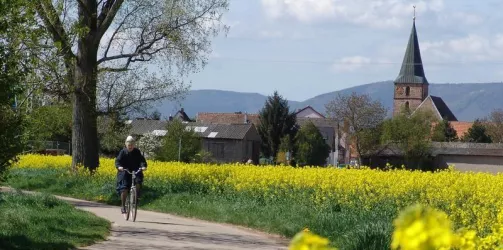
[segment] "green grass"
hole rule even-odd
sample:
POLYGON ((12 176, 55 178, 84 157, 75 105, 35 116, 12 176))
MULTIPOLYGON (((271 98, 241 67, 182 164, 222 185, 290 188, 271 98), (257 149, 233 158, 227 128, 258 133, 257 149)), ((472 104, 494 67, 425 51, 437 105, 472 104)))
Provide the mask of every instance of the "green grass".
POLYGON ((169 213, 212 221, 246 226, 281 235, 291 237, 305 227, 309 227, 312 231, 330 238, 336 246, 342 249, 389 249, 391 230, 391 215, 384 212, 360 213, 356 211, 343 211, 315 210, 309 207, 297 204, 281 203, 264 204, 257 202, 245 200, 231 200, 224 197, 218 197, 214 195, 205 195, 185 193, 163 195, 144 206, 145 209, 169 213))
MULTIPOLYGON (((205 194, 190 192, 181 188, 167 187, 166 183, 160 183, 153 179, 147 179, 143 191, 140 207, 144 209, 169 213, 217 222, 234 224, 291 237, 307 226, 314 232, 329 238, 337 248, 344 250, 369 249, 389 249, 392 229, 392 220, 396 215, 395 208, 384 205, 380 207, 376 207, 369 211, 340 207, 336 205, 320 208, 309 203, 301 204, 290 201, 265 201, 259 197, 252 197, 244 195, 225 195, 205 194)), ((41 191, 62 195, 91 200, 98 200, 100 196, 103 202, 115 205, 119 205, 119 198, 115 192, 115 181, 114 177, 102 179, 65 175, 55 170, 39 169, 12 170, 6 177, 6 185, 22 189, 41 191)))
POLYGON ((49 195, 31 195, 18 192, 6 192, 0 194, 0 249, 24 250, 35 249, 46 250, 71 249, 80 246, 89 245, 97 241, 105 239, 109 231, 109 222, 103 219, 97 217, 90 213, 78 210, 69 204, 49 195))

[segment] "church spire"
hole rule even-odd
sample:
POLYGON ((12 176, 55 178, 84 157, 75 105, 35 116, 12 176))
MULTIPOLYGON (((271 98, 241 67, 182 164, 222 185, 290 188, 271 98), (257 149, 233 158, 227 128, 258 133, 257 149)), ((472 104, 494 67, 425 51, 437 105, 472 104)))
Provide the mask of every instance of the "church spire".
POLYGON ((415 23, 416 15, 416 9, 415 11, 416 7, 414 4, 413 9, 414 7, 414 14, 413 19, 415 23))
POLYGON ((414 7, 414 13, 412 30, 409 39, 399 75, 394 82, 397 83, 403 83, 412 84, 417 83, 424 84, 428 84, 424 71, 423 65, 420 52, 419 44, 417 35, 415 23, 416 18, 415 5, 414 7))

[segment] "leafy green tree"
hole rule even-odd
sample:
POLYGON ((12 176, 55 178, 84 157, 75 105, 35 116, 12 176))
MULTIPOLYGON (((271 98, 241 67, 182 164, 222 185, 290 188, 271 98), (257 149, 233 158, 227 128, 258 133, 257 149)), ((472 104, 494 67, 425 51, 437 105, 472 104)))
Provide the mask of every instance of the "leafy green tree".
POLYGON ((305 125, 301 127, 297 134, 295 139, 296 143, 296 160, 298 164, 304 165, 317 166, 321 166, 325 165, 330 152, 330 148, 327 144, 319 130, 313 123, 309 121, 305 125))
POLYGON ((431 152, 431 139, 432 123, 435 119, 434 115, 428 111, 422 111, 418 110, 414 114, 410 116, 406 113, 402 113, 388 120, 383 123, 381 140, 383 145, 390 144, 397 145, 404 155, 407 162, 407 167, 414 168, 420 167, 422 161, 428 158, 431 152))
POLYGON ((287 135, 282 138, 281 137, 280 143, 279 150, 276 156, 276 162, 279 163, 287 165, 292 165, 294 154, 295 156, 295 149, 294 140, 288 135, 287 135), (289 157, 290 163, 287 158, 287 155, 288 151, 290 155, 289 157))
POLYGON ((454 129, 449 121, 445 119, 442 119, 444 120, 438 122, 433 128, 432 141, 441 142, 450 142, 457 141, 458 139, 457 135, 457 131, 454 129))
POLYGON ((367 157, 373 155, 377 149, 381 146, 381 138, 383 127, 383 125, 384 121, 381 123, 376 125, 375 127, 371 128, 362 129, 362 130, 356 133, 356 135, 359 139, 360 149, 361 149, 360 156, 363 157, 367 157))
POLYGON ((17 96, 23 92, 22 83, 25 77, 25 73, 22 67, 22 58, 20 58, 16 46, 6 36, 9 32, 10 27, 19 21, 18 15, 9 15, 9 11, 17 4, 17 1, 4 0, 0 0, 0 172, 2 172, 15 160, 17 155, 23 151, 23 134, 23 118, 17 106, 17 96), (6 16, 13 18, 9 20, 6 16))
MULTIPOLYGON (((8 104, 6 105, 4 101, 0 105, 0 146, 3 150, 0 150, 0 173, 4 171, 6 167, 10 166, 11 161, 15 159, 18 154, 22 152, 23 148, 23 144, 21 139, 22 127, 22 121, 21 117, 17 114, 10 108, 8 104)), ((1 79, 0 82, 0 90, 5 88, 1 79)))
POLYGON ((118 114, 110 114, 106 116, 102 116, 98 117, 98 122, 100 125, 99 141, 100 145, 100 152, 105 155, 115 157, 124 146, 125 140, 129 134, 130 129, 130 125, 125 123, 125 119, 118 114))
POLYGON ((49 105, 36 108, 26 116, 27 129, 26 132, 30 140, 37 141, 57 141, 68 142, 71 140, 72 130, 72 113, 71 106, 64 104, 59 104, 57 105, 49 105))
POLYGON ((487 134, 487 130, 484 124, 478 119, 476 119, 472 125, 473 126, 469 128, 467 132, 463 137, 462 141, 466 142, 479 143, 492 143, 492 138, 487 134))
POLYGON ((280 147, 281 139, 286 136, 289 136, 292 141, 297 131, 296 126, 296 116, 294 112, 290 112, 289 108, 288 101, 285 99, 275 91, 273 95, 269 96, 263 108, 259 113, 260 124, 257 128, 262 140, 262 152, 265 157, 276 157, 280 147))
POLYGON ((187 129, 187 125, 176 119, 169 122, 167 128, 167 133, 162 140, 162 146, 156 154, 157 159, 163 161, 178 161, 179 157, 179 147, 181 144, 180 157, 180 162, 191 162, 195 157, 200 152, 202 148, 201 139, 199 135, 192 129, 187 129))
MULTIPOLYGON (((69 0, 51 1, 13 0, 24 4, 19 8, 10 8, 9 12, 34 12, 30 25, 9 33, 22 43, 28 56, 39 63, 31 74, 43 88, 73 104, 72 121, 72 167, 81 164, 90 169, 95 169, 99 164, 99 144, 97 118, 100 113, 110 113, 141 108, 152 101, 179 96, 182 83, 187 75, 198 71, 206 65, 211 48, 211 38, 229 28, 220 22, 224 12, 228 10, 228 0, 165 1, 161 0, 146 1, 140 0, 69 0), (35 38, 31 36, 27 39, 25 30, 35 30, 39 32, 35 38)), ((1 0, 3 4, 12 0, 1 0)))

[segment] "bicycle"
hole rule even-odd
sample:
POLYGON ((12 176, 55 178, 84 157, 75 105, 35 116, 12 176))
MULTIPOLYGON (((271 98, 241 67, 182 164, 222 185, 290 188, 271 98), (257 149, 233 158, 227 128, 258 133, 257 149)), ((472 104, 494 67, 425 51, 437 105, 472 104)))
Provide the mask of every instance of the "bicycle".
POLYGON ((132 221, 135 222, 137 213, 137 202, 138 204, 136 185, 135 181, 136 179, 136 174, 143 170, 140 168, 139 170, 135 172, 135 171, 130 172, 129 170, 125 169, 122 170, 125 171, 131 174, 132 175, 132 179, 131 186, 128 196, 127 195, 125 203, 126 209, 126 220, 129 220, 130 213, 132 212, 132 221))

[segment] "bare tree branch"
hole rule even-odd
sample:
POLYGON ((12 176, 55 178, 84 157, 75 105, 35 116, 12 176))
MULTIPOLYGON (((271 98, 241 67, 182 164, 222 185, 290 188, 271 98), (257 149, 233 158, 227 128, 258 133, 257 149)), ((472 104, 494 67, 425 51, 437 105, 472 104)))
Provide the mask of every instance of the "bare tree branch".
POLYGON ((139 10, 141 6, 139 5, 140 6, 135 6, 131 12, 127 13, 127 14, 119 23, 117 27, 114 31, 107 44, 106 49, 104 53, 103 57, 106 58, 110 49, 112 45, 112 43, 116 36, 119 32, 123 26, 126 22, 128 18, 139 10))
POLYGON ((52 36, 55 43, 57 44, 61 44, 61 49, 64 55, 67 59, 75 58, 75 54, 71 51, 71 45, 67 34, 62 23, 59 18, 59 17, 50 0, 40 0, 37 4, 37 12, 44 23, 47 29, 52 36))
POLYGON ((157 73, 149 73, 145 69, 136 69, 123 73, 116 73, 108 72, 100 74, 100 84, 98 91, 99 103, 98 112, 102 115, 117 113, 127 113, 133 111, 146 111, 154 103, 161 100, 166 99, 174 100, 183 97, 188 89, 181 81, 174 80, 168 75, 160 75, 157 73), (139 79, 144 79, 144 81, 139 81, 139 79))
POLYGON ((107 31, 115 17, 121 6, 124 1, 125 0, 107 0, 103 5, 103 7, 99 16, 98 15, 98 19, 97 28, 98 28, 96 38, 99 40, 94 42, 99 42, 105 32, 107 31))
MULTIPOLYGON (((163 1, 149 1, 139 0, 134 3, 127 12, 118 14, 123 17, 106 45, 105 54, 97 63, 101 64, 114 61, 123 65, 119 67, 113 67, 107 64, 107 70, 113 68, 115 71, 128 69, 133 62, 143 61, 150 61, 157 55, 162 55, 175 54, 183 60, 197 54, 197 50, 206 50, 207 42, 204 37, 198 37, 208 35, 208 25, 219 20, 219 16, 214 16, 215 10, 219 8, 226 8, 227 4, 224 0, 197 1, 187 1, 191 3, 180 1, 167 1, 170 5, 165 7, 168 11, 169 16, 166 16, 166 11, 162 11, 158 10, 161 3, 166 3, 163 1), (120 52, 109 57, 109 52, 113 46, 112 44, 119 45, 120 52), (134 12, 139 8, 141 8, 142 14, 147 8, 150 15, 136 16, 134 12), (199 38, 203 38, 202 40, 195 42, 199 38), (132 46, 132 50, 126 49, 132 46)), ((183 66, 180 64, 180 68, 191 67, 188 63, 183 66)), ((200 58, 202 63, 205 64, 205 58, 200 58)), ((197 58, 190 58, 188 62, 197 58)))
POLYGON ((375 135, 372 130, 378 127, 385 119, 387 110, 379 101, 373 101, 369 95, 359 95, 355 93, 345 96, 339 93, 335 99, 326 104, 326 109, 329 117, 336 119, 340 123, 345 125, 346 132, 354 142, 357 152, 361 156, 372 148, 372 141, 376 140, 375 135))

